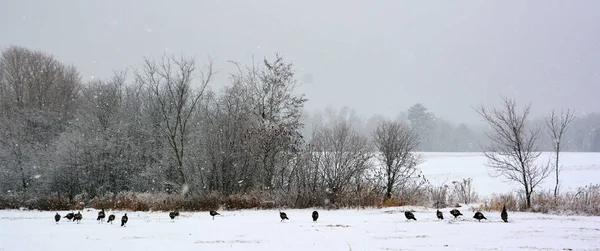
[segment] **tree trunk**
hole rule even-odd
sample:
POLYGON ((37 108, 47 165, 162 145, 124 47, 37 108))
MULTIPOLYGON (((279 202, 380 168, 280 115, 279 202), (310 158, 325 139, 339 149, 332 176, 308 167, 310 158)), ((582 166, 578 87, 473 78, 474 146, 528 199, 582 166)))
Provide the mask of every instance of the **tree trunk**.
POLYGON ((388 201, 390 199, 391 199, 392 194, 393 190, 393 184, 392 182, 388 182, 388 184, 386 188, 386 192, 384 197, 384 201, 383 201, 384 203, 388 201))
POLYGON ((556 181, 554 191, 554 197, 556 201, 558 195, 559 179, 559 159, 560 147, 557 143, 556 153, 555 168, 555 177, 556 181))

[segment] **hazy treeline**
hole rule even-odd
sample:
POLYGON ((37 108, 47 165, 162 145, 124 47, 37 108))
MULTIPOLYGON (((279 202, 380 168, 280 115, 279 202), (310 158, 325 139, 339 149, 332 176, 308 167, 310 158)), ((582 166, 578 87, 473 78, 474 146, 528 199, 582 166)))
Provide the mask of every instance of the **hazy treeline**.
MULTIPOLYGON (((385 193, 387 198, 404 193, 405 200, 410 200, 409 192, 427 183, 415 167, 424 160, 415 151, 480 151, 479 143, 486 143, 485 128, 477 128, 464 124, 456 125, 438 118, 419 103, 392 119, 375 116, 365 120, 356 116, 350 108, 308 114, 303 110, 308 98, 296 92, 297 82, 292 65, 278 55, 255 65, 238 65, 238 71, 229 73, 229 83, 222 89, 214 91, 210 88, 215 72, 211 61, 203 63, 184 56, 165 55, 160 58, 140 59, 140 66, 115 72, 113 77, 83 82, 76 67, 64 64, 49 54, 13 46, 3 50, 0 56, 0 190, 4 194, 28 194, 34 197, 51 196, 74 200, 77 196, 89 199, 126 192, 141 193, 174 193, 189 196, 213 196, 252 195, 299 207, 328 204, 345 205, 371 205, 385 193)), ((564 151, 600 151, 600 117, 596 114, 576 118, 565 138, 564 151)))

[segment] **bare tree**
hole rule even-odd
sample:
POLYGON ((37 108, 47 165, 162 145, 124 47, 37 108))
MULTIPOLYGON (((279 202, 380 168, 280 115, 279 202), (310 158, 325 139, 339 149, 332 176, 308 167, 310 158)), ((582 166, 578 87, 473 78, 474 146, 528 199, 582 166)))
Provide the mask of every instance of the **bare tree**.
POLYGON ((178 176, 178 181, 179 185, 186 185, 187 181, 184 169, 186 146, 188 145, 189 127, 192 116, 197 108, 206 88, 212 79, 214 73, 212 61, 202 70, 200 70, 199 83, 197 90, 192 88, 192 84, 197 74, 198 68, 194 59, 182 56, 178 58, 172 55, 163 55, 162 60, 158 62, 146 58, 142 69, 134 71, 136 81, 147 86, 150 93, 151 102, 155 107, 156 111, 153 115, 158 124, 159 129, 166 138, 168 142, 175 161, 175 166, 178 176))
POLYGON ((503 176, 509 180, 519 183, 523 186, 526 199, 526 204, 527 208, 531 208, 531 196, 534 190, 543 180, 549 176, 551 169, 549 165, 541 165, 534 163, 541 153, 538 149, 537 142, 540 136, 540 127, 527 128, 527 118, 530 112, 530 104, 520 112, 517 109, 516 101, 502 96, 502 109, 493 108, 491 110, 481 107, 476 110, 483 118, 492 129, 486 134, 491 142, 489 146, 481 148, 485 156, 488 160, 487 165, 497 171, 496 177, 503 176))
POLYGON ((315 156, 311 165, 319 167, 319 172, 326 188, 330 203, 335 205, 340 202, 341 197, 346 195, 347 190, 350 188, 352 179, 369 168, 372 155, 368 138, 358 133, 348 121, 338 121, 327 126, 319 128, 315 133, 313 140, 311 141, 312 153, 315 156))
POLYGON ((554 153, 554 164, 555 182, 554 195, 555 199, 558 195, 559 189, 559 176, 561 167, 559 164, 559 156, 562 149, 562 140, 563 136, 567 129, 569 125, 575 118, 573 111, 567 108, 566 112, 562 110, 560 115, 557 115, 554 110, 551 113, 546 119, 546 124, 548 131, 548 133, 552 141, 554 153))
POLYGON ((49 152, 49 147, 63 130, 75 109, 75 101, 81 85, 78 71, 74 67, 63 64, 50 55, 39 51, 33 51, 22 47, 12 46, 0 52, 0 162, 11 162, 16 172, 10 172, 15 176, 18 172, 20 177, 10 179, 15 181, 19 181, 24 192, 30 189, 35 176, 44 168, 36 168, 48 163, 43 155, 49 152))
POLYGON ((378 126, 373 133, 373 139, 374 145, 380 153, 376 157, 382 164, 378 171, 382 174, 385 184, 385 191, 384 202, 391 198, 393 192, 398 184, 404 184, 409 179, 415 178, 418 170, 416 166, 421 161, 422 157, 414 152, 419 146, 419 137, 411 127, 403 123, 395 121, 388 121, 384 120, 379 122, 378 126))
POLYGON ((276 180, 276 175, 290 172, 287 162, 296 157, 299 146, 304 143, 299 131, 303 126, 301 119, 303 106, 307 100, 304 94, 297 95, 296 90, 299 84, 294 75, 293 65, 284 61, 281 55, 277 55, 272 62, 264 58, 262 66, 254 65, 248 66, 244 69, 236 63, 239 73, 232 75, 233 82, 243 85, 244 91, 247 96, 248 108, 247 113, 251 115, 247 122, 250 127, 244 137, 244 144, 248 147, 248 151, 253 155, 253 164, 256 171, 255 177, 261 179, 262 189, 282 188, 282 180, 276 180))

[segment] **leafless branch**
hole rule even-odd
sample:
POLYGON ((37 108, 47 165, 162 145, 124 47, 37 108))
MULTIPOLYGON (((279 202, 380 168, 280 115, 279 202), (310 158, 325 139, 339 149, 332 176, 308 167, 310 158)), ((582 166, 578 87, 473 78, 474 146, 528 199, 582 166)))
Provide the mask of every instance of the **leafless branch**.
POLYGON ((554 109, 549 116, 545 120, 548 133, 552 141, 554 152, 554 164, 555 182, 554 195, 556 199, 559 191, 559 179, 560 171, 561 167, 559 163, 560 152, 562 151, 562 140, 563 136, 567 129, 569 125, 575 118, 573 110, 567 109, 566 112, 562 110, 559 116, 556 113, 554 109))
POLYGON ((488 160, 487 165, 496 171, 497 176, 501 176, 523 185, 527 201, 527 207, 531 207, 531 195, 536 187, 546 178, 549 176, 551 170, 548 165, 539 165, 534 163, 541 153, 538 149, 537 142, 540 136, 540 128, 536 126, 527 129, 527 118, 530 113, 531 105, 526 106, 521 112, 517 111, 516 101, 502 96, 502 109, 495 108, 490 110, 483 107, 476 109, 477 112, 491 128, 487 135, 491 142, 489 146, 483 148, 484 155, 488 160))

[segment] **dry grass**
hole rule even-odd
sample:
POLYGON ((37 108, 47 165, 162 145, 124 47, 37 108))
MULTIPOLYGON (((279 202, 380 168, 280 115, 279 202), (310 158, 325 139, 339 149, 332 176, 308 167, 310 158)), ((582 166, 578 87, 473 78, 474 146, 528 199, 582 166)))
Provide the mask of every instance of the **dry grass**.
MULTIPOLYGON (((104 208, 110 210, 146 211, 169 211, 177 209, 183 211, 205 211, 223 208, 227 210, 250 209, 297 208, 305 208, 305 205, 290 198, 299 198, 292 196, 267 194, 223 196, 215 193, 202 196, 190 196, 186 197, 179 195, 123 192, 118 194, 108 194, 91 198, 84 194, 76 196, 71 200, 54 194, 44 197, 16 194, 8 194, 0 196, 0 209, 17 209, 22 207, 30 209, 45 210, 81 210, 85 208, 104 208)), ((525 208, 525 198, 518 193, 494 194, 488 198, 475 210, 490 211, 500 211, 504 205, 511 211, 525 211, 545 213, 590 215, 600 216, 600 184, 581 187, 575 191, 561 194, 556 199, 550 191, 539 191, 532 197, 533 205, 530 209, 525 208)), ((384 202, 382 207, 413 206, 436 206, 450 205, 447 200, 452 197, 444 188, 428 187, 412 193, 401 193, 384 202)), ((381 197, 372 191, 366 190, 358 196, 350 197, 340 203, 347 207, 377 207, 381 197)), ((326 206, 326 202, 312 205, 314 206, 326 206)), ((313 201, 326 201, 321 198, 314 198, 313 201)))
POLYGON ((526 205, 524 196, 513 193, 499 194, 494 194, 488 198, 478 210, 493 211, 500 211, 505 204, 508 210, 513 211, 521 211, 547 213, 562 214, 575 214, 600 216, 600 184, 579 187, 576 191, 560 194, 555 198, 552 191, 541 191, 534 194, 532 198, 532 207, 528 209, 524 206, 526 205))
POLYGON ((404 205, 403 200, 401 198, 395 197, 393 197, 387 200, 383 203, 383 207, 396 207, 404 205))

